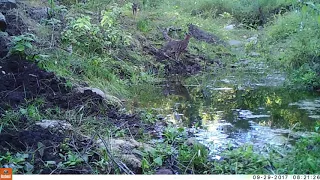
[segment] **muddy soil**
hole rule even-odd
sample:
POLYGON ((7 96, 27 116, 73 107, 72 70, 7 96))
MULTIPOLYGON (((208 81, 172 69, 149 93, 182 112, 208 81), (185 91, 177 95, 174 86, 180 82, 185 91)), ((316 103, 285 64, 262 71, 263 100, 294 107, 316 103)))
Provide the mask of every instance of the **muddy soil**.
POLYGON ((10 57, 0 62, 0 82, 2 82, 0 85, 0 113, 23 104, 28 100, 33 100, 36 98, 43 98, 47 101, 46 108, 51 108, 58 107, 66 109, 72 109, 90 103, 87 114, 95 113, 99 111, 99 105, 103 105, 103 98, 91 91, 85 91, 83 94, 79 92, 73 92, 72 88, 67 86, 65 78, 58 78, 51 72, 47 72, 38 68, 36 64, 24 60, 19 56, 10 56, 10 57))
MULTIPOLYGON (((0 144, 0 153, 4 155, 8 152, 10 152, 12 157, 16 156, 16 153, 19 152, 24 155, 24 162, 32 162, 32 170, 33 174, 87 174, 92 173, 89 166, 81 164, 66 168, 62 167, 60 168, 56 168, 59 163, 65 162, 65 159, 61 156, 68 156, 68 151, 77 151, 82 152, 88 150, 88 147, 92 147, 94 145, 88 140, 86 140, 81 137, 75 138, 73 135, 72 138, 68 137, 62 132, 52 132, 48 130, 44 129, 39 126, 35 125, 27 129, 19 131, 15 131, 8 133, 1 133, 0 136, 1 141, 0 144), (50 166, 45 166, 47 161, 50 162, 55 162, 55 164, 50 166)), ((19 164, 10 162, 3 161, 2 163, 0 160, 0 164, 4 166, 17 168, 19 164)), ((99 156, 92 154, 88 161, 92 161, 99 156)))
MULTIPOLYGON (((107 118, 109 122, 101 122, 107 125, 111 124, 120 128, 128 127, 132 136, 137 138, 144 133, 149 133, 146 131, 152 131, 154 128, 141 124, 140 117, 136 115, 126 114, 120 113, 117 108, 110 104, 106 104, 103 98, 99 95, 89 90, 83 93, 77 92, 71 87, 67 87, 65 78, 60 78, 54 75, 54 73, 45 71, 41 69, 35 64, 25 60, 18 56, 11 56, 0 62, 0 118, 2 118, 7 110, 16 109, 29 103, 37 98, 41 98, 45 101, 39 111, 51 108, 59 107, 63 110, 76 109, 85 105, 85 116, 96 116, 98 121, 100 117, 107 118), (144 132, 139 131, 142 129, 148 129, 144 132)), ((13 154, 25 152, 29 155, 25 161, 29 162, 33 161, 34 168, 33 173, 50 174, 48 173, 59 174, 88 174, 93 173, 89 166, 82 163, 81 166, 76 166, 72 168, 60 168, 56 169, 58 163, 66 160, 58 154, 66 156, 68 151, 75 152, 82 152, 83 148, 87 150, 96 146, 90 143, 88 139, 74 132, 64 131, 54 131, 42 128, 36 125, 25 116, 21 116, 14 129, 3 128, 0 133, 0 154, 5 154, 7 151, 13 154), (45 166, 46 161, 53 161, 57 163, 53 167, 45 166), (45 146, 45 150, 41 154, 38 148, 40 142, 45 146), (63 151, 63 144, 68 148, 63 151)), ((100 156, 94 153, 89 157, 88 162, 97 161, 100 156)), ((0 161, 1 166, 8 162, 0 161)), ((10 164, 5 165, 10 166, 10 164)))

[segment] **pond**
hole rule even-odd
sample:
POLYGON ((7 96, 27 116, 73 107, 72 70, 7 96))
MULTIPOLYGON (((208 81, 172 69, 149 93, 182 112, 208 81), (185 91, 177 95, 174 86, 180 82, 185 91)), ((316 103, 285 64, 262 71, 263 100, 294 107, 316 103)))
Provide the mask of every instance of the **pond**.
POLYGON ((270 71, 264 63, 247 65, 251 62, 243 61, 241 67, 245 63, 247 68, 243 68, 240 72, 235 69, 240 65, 236 64, 229 71, 208 73, 199 77, 189 81, 188 86, 183 86, 180 81, 168 81, 164 91, 168 96, 159 102, 152 102, 152 107, 157 110, 163 116, 165 120, 177 125, 186 127, 198 141, 202 143, 208 147, 213 158, 219 158, 219 152, 224 149, 232 147, 238 147, 244 144, 252 144, 256 150, 261 149, 267 145, 285 146, 290 146, 298 137, 311 135, 315 128, 316 122, 320 120, 320 99, 319 94, 306 91, 288 89, 283 86, 285 79, 284 75, 275 71, 270 71), (189 82, 198 82, 193 84, 189 82))

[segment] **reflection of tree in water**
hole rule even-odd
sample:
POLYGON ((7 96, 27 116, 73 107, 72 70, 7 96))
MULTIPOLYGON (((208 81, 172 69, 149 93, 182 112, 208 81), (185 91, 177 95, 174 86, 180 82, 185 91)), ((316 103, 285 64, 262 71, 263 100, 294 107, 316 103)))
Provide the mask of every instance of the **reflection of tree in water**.
POLYGON ((190 86, 186 87, 179 81, 167 81, 169 82, 167 91, 169 96, 161 101, 156 105, 169 110, 173 106, 175 114, 183 114, 183 116, 176 115, 180 122, 182 121, 185 126, 191 127, 194 123, 198 123, 200 125, 207 124, 211 121, 218 121, 222 119, 232 124, 236 129, 245 131, 250 129, 250 125, 249 121, 252 120, 263 126, 268 126, 274 128, 292 128, 296 123, 300 123, 300 127, 304 127, 305 129, 312 130, 316 122, 308 117, 307 112, 295 106, 289 106, 290 103, 298 102, 299 100, 312 99, 316 97, 314 94, 306 92, 285 89, 266 87, 261 87, 249 90, 236 90, 232 89, 224 90, 218 90, 208 86, 190 86), (247 110, 253 114, 251 115, 269 115, 271 117, 246 119, 239 114, 240 110, 247 110))
MULTIPOLYGON (((315 96, 307 92, 304 92, 285 89, 275 89, 268 87, 262 87, 254 90, 237 90, 217 91, 206 88, 194 88, 191 92, 191 100, 188 101, 189 105, 183 111, 188 120, 188 124, 195 122, 202 122, 200 118, 205 113, 212 115, 212 112, 217 111, 223 111, 223 119, 240 129, 246 130, 250 128, 249 119, 241 119, 235 109, 248 110, 252 111, 252 113, 256 115, 263 114, 269 114, 271 118, 251 119, 262 125, 277 128, 288 128, 293 127, 296 123, 300 123, 300 126, 306 128, 304 129, 312 130, 316 122, 309 118, 306 111, 298 109, 297 107, 289 106, 290 103, 296 102, 302 99, 307 99, 315 96)), ((214 117, 210 116, 207 120, 214 120, 214 117)))

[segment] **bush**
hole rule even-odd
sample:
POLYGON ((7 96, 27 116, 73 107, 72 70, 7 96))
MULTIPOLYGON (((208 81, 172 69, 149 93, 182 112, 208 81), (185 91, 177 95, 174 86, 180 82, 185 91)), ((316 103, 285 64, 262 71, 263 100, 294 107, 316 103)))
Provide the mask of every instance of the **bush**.
POLYGON ((188 10, 194 15, 199 15, 206 18, 210 16, 215 18, 224 13, 228 13, 232 15, 235 20, 248 26, 256 28, 257 26, 265 24, 270 17, 275 14, 287 11, 292 4, 292 2, 284 0, 259 0, 257 1, 247 0, 231 1, 221 0, 202 0, 204 1, 189 2, 185 4, 188 10), (192 4, 192 6, 189 5, 192 4))
POLYGON ((68 25, 62 33, 63 34, 62 39, 65 44, 72 44, 76 48, 81 49, 81 51, 90 52, 103 52, 104 49, 117 47, 129 45, 131 37, 131 35, 123 31, 118 25, 117 20, 123 10, 115 5, 112 9, 113 10, 108 10, 102 11, 102 19, 99 25, 91 22, 91 16, 82 15, 77 18, 70 18, 68 25))

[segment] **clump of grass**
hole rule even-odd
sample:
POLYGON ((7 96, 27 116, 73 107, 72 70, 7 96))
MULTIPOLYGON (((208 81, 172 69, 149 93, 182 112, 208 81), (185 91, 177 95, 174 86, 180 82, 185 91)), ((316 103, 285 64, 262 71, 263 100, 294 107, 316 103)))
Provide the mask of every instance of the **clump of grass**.
POLYGON ((288 152, 285 157, 281 158, 276 158, 272 159, 275 170, 276 169, 275 173, 278 174, 319 174, 320 170, 320 137, 319 135, 308 139, 304 138, 298 141, 295 146, 293 150, 288 152))
POLYGON ((203 18, 216 18, 224 13, 228 13, 232 15, 232 16, 238 23, 242 23, 248 26, 253 27, 257 27, 258 25, 262 25, 267 22, 268 18, 272 17, 273 14, 283 11, 288 11, 290 6, 294 3, 283 0, 264 0, 252 1, 246 0, 234 1, 214 0, 194 1, 188 0, 190 1, 184 1, 183 7, 189 12, 193 15, 199 16, 203 18))
POLYGON ((137 23, 137 29, 141 31, 142 32, 146 32, 150 31, 150 21, 149 23, 148 19, 141 19, 143 20, 139 20, 137 23))
POLYGON ((268 172, 265 168, 269 165, 269 161, 267 159, 253 151, 253 146, 251 145, 245 145, 241 147, 233 150, 229 150, 225 151, 222 155, 224 159, 220 162, 218 161, 214 161, 213 163, 213 167, 211 170, 212 173, 217 174, 215 173, 222 174, 268 174, 272 172, 268 172))
POLYGON ((320 86, 319 74, 318 73, 320 69, 319 58, 320 54, 318 50, 320 47, 320 43, 319 38, 320 36, 318 17, 317 13, 320 13, 308 6, 302 4, 303 8, 298 11, 288 13, 278 16, 276 20, 265 29, 265 34, 263 39, 264 43, 263 44, 268 59, 287 69, 290 73, 289 78, 298 86, 310 88, 316 88, 320 86))

